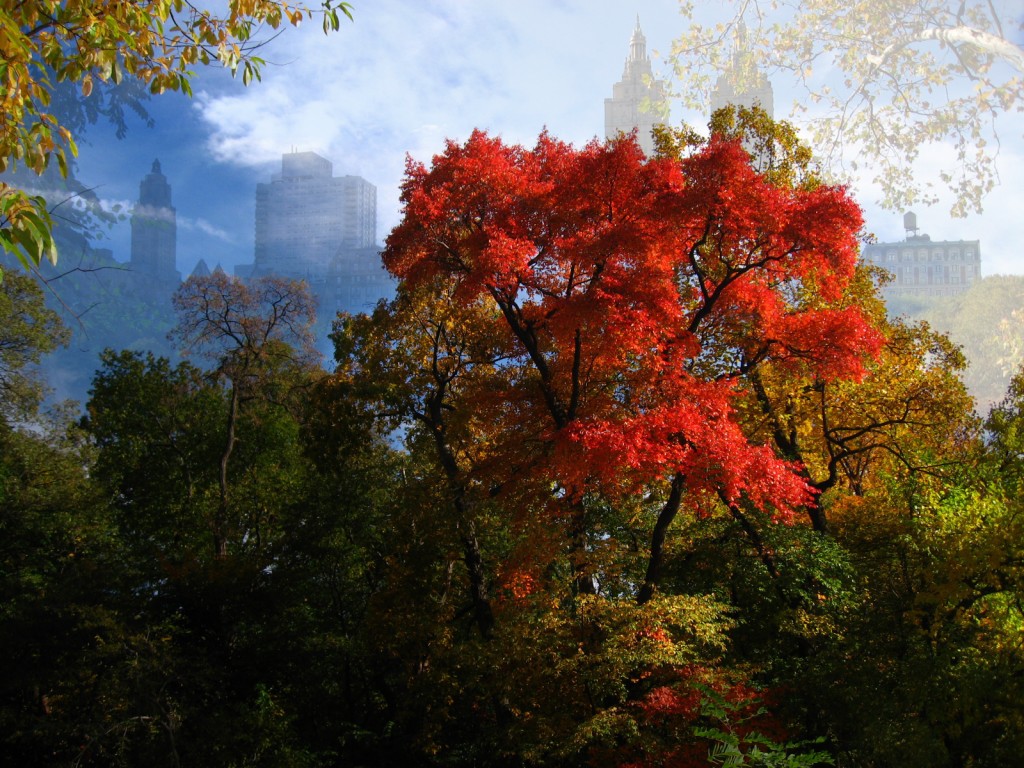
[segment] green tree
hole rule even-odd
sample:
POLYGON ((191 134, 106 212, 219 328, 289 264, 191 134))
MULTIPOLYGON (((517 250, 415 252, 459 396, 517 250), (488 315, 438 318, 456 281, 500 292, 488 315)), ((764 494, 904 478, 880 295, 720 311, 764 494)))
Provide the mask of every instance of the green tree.
POLYGON ((1017 370, 1024 362, 1024 277, 1009 275, 987 276, 973 285, 966 293, 951 297, 938 297, 924 302, 907 315, 925 320, 938 330, 948 334, 951 340, 961 346, 969 364, 963 376, 966 385, 976 400, 979 412, 983 415, 1003 398, 1017 370))
POLYGON ((219 272, 204 278, 192 277, 179 288, 173 299, 178 321, 171 337, 180 341, 186 354, 194 354, 213 363, 212 375, 226 386, 227 402, 223 443, 219 461, 219 508, 210 525, 217 556, 226 556, 229 537, 229 468, 238 439, 237 433, 241 409, 255 401, 284 408, 297 406, 302 389, 308 384, 319 357, 314 347, 311 329, 315 321, 315 302, 306 284, 274 277, 266 277, 247 283, 219 272))
POLYGON ((373 665, 364 645, 362 617, 374 585, 375 553, 387 524, 376 520, 394 478, 385 447, 355 418, 339 425, 326 416, 304 427, 312 412, 295 391, 310 371, 287 368, 283 349, 275 349, 264 362, 259 382, 250 377, 233 424, 236 440, 227 469, 228 507, 222 507, 222 459, 229 427, 230 387, 218 370, 205 372, 185 362, 173 367, 165 360, 130 352, 106 353, 94 383, 85 425, 95 442, 97 456, 89 474, 105 497, 123 549, 119 561, 131 585, 130 617, 159 634, 160 642, 141 654, 134 675, 118 667, 110 672, 110 684, 158 692, 138 705, 148 707, 124 730, 121 751, 97 753, 96 762, 112 753, 126 763, 230 765, 244 764, 315 765, 373 727, 373 665), (160 712, 168 713, 170 728, 161 726, 160 712), (147 756, 162 743, 163 754, 147 756))
POLYGON ((22 275, 12 275, 0 284, 0 414, 7 420, 27 417, 34 412, 44 397, 44 385, 34 369, 44 354, 67 342, 68 332, 56 313, 46 307, 41 289, 31 280, 22 275))

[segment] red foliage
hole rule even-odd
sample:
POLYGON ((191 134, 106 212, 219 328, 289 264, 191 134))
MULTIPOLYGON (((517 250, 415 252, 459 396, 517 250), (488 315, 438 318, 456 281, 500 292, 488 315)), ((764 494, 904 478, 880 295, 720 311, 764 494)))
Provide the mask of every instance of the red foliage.
POLYGON ((708 765, 708 754, 713 742, 696 736, 695 727, 730 728, 742 739, 754 731, 780 744, 792 739, 793 735, 771 711, 776 702, 772 692, 758 691, 741 680, 727 678, 717 671, 698 665, 691 665, 674 670, 664 670, 661 684, 652 688, 630 708, 644 737, 640 743, 615 748, 593 749, 590 755, 590 765, 594 768, 617 766, 621 768, 698 768, 708 765), (728 726, 702 713, 702 701, 706 695, 705 690, 711 690, 731 707, 728 726))
POLYGON ((747 372, 769 360, 826 378, 861 376, 866 361, 878 353, 883 339, 860 310, 828 305, 840 297, 853 275, 862 214, 843 188, 792 189, 772 185, 753 170, 741 145, 715 137, 688 159, 645 159, 633 140, 626 139, 574 148, 543 134, 531 151, 476 131, 464 145, 450 142, 429 168, 409 160, 402 192, 405 219, 387 238, 385 266, 412 288, 453 280, 457 301, 492 305, 494 322, 503 328, 508 391, 479 393, 493 444, 522 452, 525 429, 538 447, 534 464, 575 498, 596 482, 626 490, 680 472, 691 491, 715 493, 730 502, 744 496, 783 515, 813 499, 797 468, 777 458, 768 447, 751 444, 740 428, 732 405, 747 372))

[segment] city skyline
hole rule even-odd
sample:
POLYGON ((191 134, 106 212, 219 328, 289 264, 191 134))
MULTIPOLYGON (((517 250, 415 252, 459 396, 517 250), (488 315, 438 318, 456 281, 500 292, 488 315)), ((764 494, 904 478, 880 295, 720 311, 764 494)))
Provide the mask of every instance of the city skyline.
MULTIPOLYGON (((462 142, 476 126, 511 141, 532 145, 541 130, 578 145, 603 135, 604 102, 620 77, 638 14, 657 77, 665 75, 664 54, 683 27, 675 2, 632 2, 598 12, 580 0, 550 4, 530 1, 513 12, 496 5, 430 2, 400 14, 394 2, 354 8, 356 21, 327 38, 315 27, 288 31, 268 47, 263 81, 246 89, 215 68, 198 71, 193 101, 171 93, 148 102, 156 123, 153 129, 134 121, 126 141, 116 142, 107 126, 92 127, 82 143, 78 177, 105 200, 132 204, 132 189, 153 158, 159 156, 176 196, 180 271, 187 276, 200 258, 228 269, 253 260, 253 191, 289 148, 315 152, 333 162, 338 173, 361 176, 378 188, 378 242, 382 242, 400 217, 398 194, 407 152, 414 160, 428 162, 448 138, 462 142)), ((1017 251, 1013 211, 1024 203, 1024 192, 1008 178, 1017 158, 1024 158, 1012 127, 1001 152, 1002 183, 986 201, 987 216, 951 221, 940 206, 916 208, 932 222, 933 235, 947 240, 981 237, 985 245, 984 273, 1022 273, 1024 265, 1017 251)), ((860 191, 870 230, 883 240, 899 238, 901 212, 880 210, 860 191)), ((120 260, 128 259, 127 222, 120 223, 99 246, 111 248, 120 260)), ((793 94, 775 79, 776 117, 785 117, 793 94)), ((703 117, 674 110, 670 121, 702 125, 703 117)), ((930 163, 927 151, 920 162, 923 173, 930 163)))

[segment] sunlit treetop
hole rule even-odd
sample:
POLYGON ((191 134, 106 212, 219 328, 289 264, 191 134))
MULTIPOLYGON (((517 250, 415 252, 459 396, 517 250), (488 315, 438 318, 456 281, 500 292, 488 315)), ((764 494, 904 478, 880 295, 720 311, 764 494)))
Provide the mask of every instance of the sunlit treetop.
POLYGON ((571 495, 596 482, 616 482, 626 474, 643 482, 679 473, 696 495, 712 490, 731 502, 743 496, 759 505, 787 509, 810 500, 803 480, 767 447, 749 444, 731 405, 747 374, 767 362, 827 379, 860 377, 883 341, 864 312, 839 301, 854 275, 862 215, 843 187, 776 182, 755 170, 739 138, 717 135, 698 146, 648 161, 630 137, 575 148, 544 134, 530 150, 476 131, 465 144, 450 142, 429 166, 410 160, 402 193, 404 219, 388 238, 383 260, 407 291, 434 291, 441 280, 457 303, 487 306, 508 378, 507 397, 496 399, 493 385, 473 401, 476 412, 502 402, 483 418, 497 446, 508 429, 510 445, 550 446, 542 461, 571 495))
MULTIPOLYGON (((154 95, 171 89, 189 94, 193 66, 219 62, 234 74, 241 71, 243 84, 259 78, 262 61, 255 53, 262 43, 258 33, 319 18, 325 32, 339 29, 342 15, 351 18, 351 5, 340 0, 321 0, 318 7, 273 0, 235 0, 206 7, 181 0, 70 0, 30 0, 0 5, 0 173, 19 164, 40 175, 53 160, 67 176, 69 157, 77 153, 73 135, 49 110, 56 82, 79 82, 83 96, 88 96, 97 85, 116 84, 129 77, 142 82, 154 95)), ((0 181, 0 245, 31 269, 44 258, 57 259, 44 200, 0 181)))

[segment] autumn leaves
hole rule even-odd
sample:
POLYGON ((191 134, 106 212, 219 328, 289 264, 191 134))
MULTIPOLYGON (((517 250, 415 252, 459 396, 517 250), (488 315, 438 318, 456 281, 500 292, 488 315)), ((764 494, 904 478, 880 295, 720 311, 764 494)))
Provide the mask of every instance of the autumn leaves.
POLYGON ((883 341, 859 307, 838 303, 853 277, 861 212, 841 187, 777 187, 755 172, 740 142, 714 138, 680 160, 660 156, 647 161, 633 141, 625 139, 576 149, 544 134, 530 151, 477 131, 464 145, 450 143, 429 168, 411 161, 403 189, 404 219, 388 239, 384 262, 403 282, 406 297, 437 290, 442 284, 455 302, 478 313, 479 332, 494 340, 486 361, 495 371, 484 386, 467 388, 448 408, 476 410, 482 431, 475 439, 501 442, 501 432, 526 422, 535 426, 547 477, 574 500, 597 488, 623 494, 679 474, 693 499, 709 493, 732 504, 742 499, 785 515, 813 499, 797 470, 746 437, 734 411, 734 400, 754 370, 772 364, 827 378, 857 378, 883 341))

